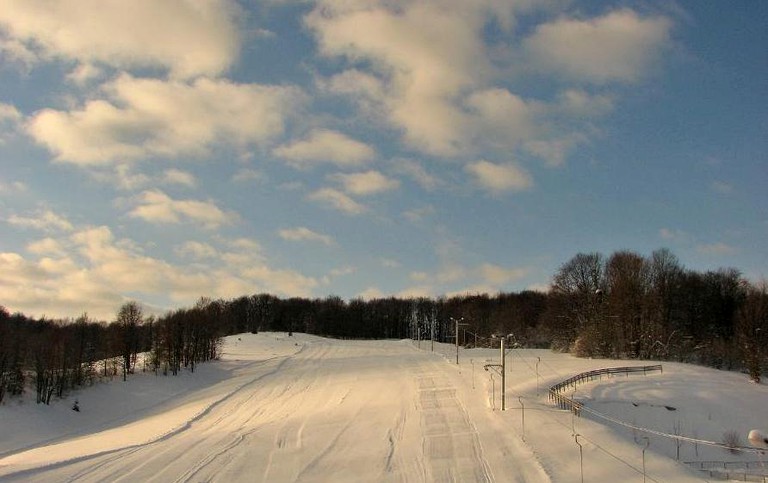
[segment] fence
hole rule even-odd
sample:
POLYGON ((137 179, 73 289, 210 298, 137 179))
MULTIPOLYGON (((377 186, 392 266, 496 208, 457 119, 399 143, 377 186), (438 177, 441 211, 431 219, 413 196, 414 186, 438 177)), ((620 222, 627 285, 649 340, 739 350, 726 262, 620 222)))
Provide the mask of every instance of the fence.
POLYGON ((768 483, 768 472, 766 472, 766 463, 763 461, 700 461, 696 462, 685 462, 690 467, 705 472, 712 478, 716 478, 724 480, 745 481, 759 482, 768 483))
POLYGON ((549 388, 549 400, 562 409, 567 409, 573 412, 576 416, 580 416, 582 411, 582 403, 562 394, 569 388, 575 389, 578 384, 589 382, 596 380, 601 380, 603 376, 612 376, 622 374, 628 377, 630 373, 643 373, 644 375, 650 372, 663 372, 662 365, 653 365, 649 366, 635 366, 606 368, 594 370, 578 374, 568 379, 554 385, 549 388))

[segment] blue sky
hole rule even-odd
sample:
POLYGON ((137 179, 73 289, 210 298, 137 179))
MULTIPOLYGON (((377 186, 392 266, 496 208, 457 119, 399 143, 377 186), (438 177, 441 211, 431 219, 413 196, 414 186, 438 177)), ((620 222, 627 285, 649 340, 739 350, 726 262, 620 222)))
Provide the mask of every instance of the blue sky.
POLYGON ((0 304, 31 315, 112 317, 123 300, 137 299, 151 311, 190 305, 201 295, 226 298, 266 291, 281 296, 326 297, 432 296, 545 288, 558 267, 578 252, 632 250, 645 255, 662 246, 671 249, 685 266, 699 271, 733 266, 754 282, 768 274, 768 102, 768 3, 457 0, 264 0, 257 2, 222 0, 0 0, 0 304))

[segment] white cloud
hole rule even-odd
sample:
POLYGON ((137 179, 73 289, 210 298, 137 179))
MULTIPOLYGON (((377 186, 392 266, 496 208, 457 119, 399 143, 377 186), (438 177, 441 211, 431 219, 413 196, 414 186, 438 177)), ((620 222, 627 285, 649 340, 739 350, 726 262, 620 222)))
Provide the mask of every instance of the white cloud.
POLYGON ((112 175, 107 174, 100 172, 93 173, 94 178, 107 182, 113 182, 118 189, 130 191, 142 188, 151 183, 151 178, 143 173, 136 173, 132 171, 133 167, 131 165, 123 163, 115 166, 112 175))
POLYGON ((259 181, 264 179, 265 175, 260 171, 254 169, 244 168, 237 171, 232 177, 232 181, 236 182, 259 181))
POLYGON ((29 189, 25 183, 18 181, 7 183, 0 180, 0 194, 6 193, 7 194, 11 194, 24 193, 29 189))
POLYGON ((61 58, 89 64, 103 63, 120 69, 150 67, 166 68, 174 77, 188 78, 200 75, 218 75, 228 69, 239 53, 240 41, 237 20, 238 9, 235 3, 228 0, 171 0, 159 2, 152 0, 134 0, 127 2, 120 0, 1 0, 0 5, 0 24, 13 41, 15 56, 29 63, 33 51, 46 58, 61 58))
POLYGON ((425 282, 430 279, 430 275, 425 272, 420 271, 416 272, 410 272, 409 277, 412 281, 417 282, 425 282))
POLYGON ((497 164, 482 160, 468 164, 465 169, 468 173, 474 176, 475 180, 478 185, 492 193, 497 194, 508 191, 520 191, 528 189, 533 186, 533 181, 530 175, 522 168, 512 163, 497 164))
POLYGON ((380 299, 385 297, 385 295, 379 288, 375 287, 369 287, 364 290, 358 294, 358 298, 359 297, 364 300, 369 300, 380 299))
MULTIPOLYGON (((273 269, 265 265, 253 266, 242 269, 242 275, 245 279, 258 287, 260 291, 295 296, 309 296, 314 288, 319 284, 317 280, 292 270, 273 269)), ((246 285, 245 289, 239 292, 241 295, 245 293, 253 293, 254 287, 246 285)))
POLYGON ((415 161, 406 159, 397 159, 394 164, 396 172, 412 179, 424 189, 428 191, 433 191, 443 184, 443 181, 435 175, 431 174, 419 163, 415 161))
POLYGON ((679 229, 663 228, 659 229, 659 235, 662 239, 671 241, 682 242, 687 241, 690 237, 687 233, 679 229))
POLYGON ((67 74, 66 79, 71 82, 80 86, 84 86, 90 82, 98 79, 102 77, 104 73, 103 70, 89 63, 81 63, 77 67, 67 74))
POLYGON ((329 83, 333 91, 348 94, 367 102, 382 103, 389 122, 404 131, 404 139, 413 147, 432 154, 453 155, 463 150, 465 119, 460 109, 453 104, 454 96, 488 77, 491 69, 482 39, 482 30, 488 11, 474 2, 454 2, 449 9, 438 2, 416 2, 394 6, 383 2, 350 2, 320 1, 314 11, 306 17, 307 24, 316 36, 322 55, 344 57, 352 62, 370 61, 374 72, 349 71, 342 77, 336 77, 329 83))
POLYGON ((48 257, 35 260, 28 260, 16 253, 0 253, 0 297, 7 302, 7 308, 14 311, 20 311, 28 315, 69 316, 78 316, 85 312, 97 317, 109 318, 117 309, 122 300, 120 295, 110 290, 112 282, 92 280, 84 271, 74 270, 63 273, 58 270, 51 271, 48 257))
POLYGON ((388 259, 384 258, 382 259, 381 260, 381 265, 386 268, 398 268, 402 265, 399 261, 392 259, 388 259))
POLYGON ((430 216, 436 213, 435 206, 429 205, 422 207, 409 210, 403 213, 403 216, 410 221, 414 223, 421 222, 425 217, 430 216))
POLYGON ((0 102, 0 123, 9 121, 14 123, 20 121, 23 117, 16 107, 10 104, 0 102))
POLYGON ((278 147, 273 150, 273 154, 286 160, 292 166, 299 168, 307 167, 320 162, 327 162, 342 166, 358 166, 373 158, 375 154, 374 150, 368 145, 335 131, 324 129, 314 129, 306 139, 278 147))
POLYGON ((127 75, 123 75, 102 87, 108 100, 89 100, 82 108, 70 111, 43 110, 35 114, 27 123, 27 131, 34 139, 54 153, 56 160, 83 165, 97 165, 156 156, 206 155, 211 146, 224 141, 244 150, 250 146, 268 143, 283 132, 285 120, 303 99, 303 94, 295 88, 252 84, 237 84, 224 80, 198 79, 191 83, 153 79, 140 79, 127 75))
POLYGON ((279 235, 282 239, 292 241, 314 241, 319 242, 325 245, 333 245, 334 243, 333 238, 327 235, 320 234, 305 227, 297 227, 295 228, 279 230, 279 235))
POLYGON ((385 103, 387 96, 386 86, 383 81, 371 74, 355 69, 350 69, 334 75, 327 79, 318 79, 318 86, 323 90, 331 93, 349 96, 357 102, 366 113, 367 115, 377 117, 380 109, 385 103))
POLYGON ((530 270, 523 268, 506 268, 488 263, 480 265, 477 270, 481 278, 487 283, 495 287, 499 287, 505 284, 519 280, 527 275, 530 270))
POLYGON ((670 19, 663 17, 642 17, 631 9, 620 9, 600 17, 586 20, 563 18, 539 26, 525 42, 525 46, 533 61, 541 68, 563 74, 573 79, 598 83, 615 82, 633 82, 643 77, 658 59, 669 41, 672 24, 670 19))
POLYGON ((49 209, 41 209, 31 216, 26 216, 12 215, 8 217, 7 222, 13 225, 22 227, 31 228, 43 231, 51 232, 58 231, 71 231, 73 227, 72 223, 64 217, 56 213, 49 209))
POLYGON ((330 178, 340 183, 346 192, 353 195, 364 196, 370 195, 392 190, 397 189, 400 185, 399 181, 389 178, 377 171, 373 170, 366 171, 368 172, 349 174, 340 174, 332 175, 330 178))
POLYGON ((550 166, 559 166, 564 164, 568 154, 579 145, 587 142, 588 136, 578 132, 571 132, 560 136, 547 139, 535 139, 524 142, 524 149, 530 153, 542 159, 550 166))
POLYGON ((332 277, 339 277, 348 275, 352 274, 356 272, 356 268, 349 266, 344 267, 336 268, 330 270, 329 275, 332 277))
POLYGON ((90 172, 91 176, 98 181, 111 184, 120 190, 129 191, 133 191, 154 185, 179 185, 192 188, 197 187, 197 181, 194 175, 186 171, 173 168, 165 170, 161 173, 154 175, 150 175, 140 172, 135 171, 135 165, 131 163, 121 163, 104 169, 97 169, 90 172))
POLYGON ((38 62, 38 55, 29 48, 21 41, 14 39, 4 38, 1 31, 0 34, 0 56, 8 61, 17 63, 23 67, 24 71, 29 71, 34 64, 38 62))
POLYGON ((474 92, 467 98, 466 103, 476 115, 474 122, 476 136, 480 137, 484 143, 490 143, 502 148, 515 146, 521 141, 532 137, 538 133, 534 117, 541 108, 534 103, 529 103, 506 89, 498 88, 493 88, 474 92))
POLYGON ((295 271, 268 266, 257 242, 248 239, 218 240, 218 246, 203 242, 186 243, 176 249, 182 254, 211 262, 200 268, 194 264, 175 265, 165 260, 147 255, 133 240, 116 238, 107 226, 81 228, 64 237, 43 239, 28 246, 28 252, 39 257, 28 258, 12 252, 0 253, 0 300, 7 301, 8 309, 33 315, 64 316, 77 316, 86 311, 95 317, 110 321, 125 298, 168 298, 174 304, 192 304, 201 294, 219 298, 229 298, 255 292, 268 292, 283 296, 310 296, 319 281, 295 271))
POLYGON ((736 248, 732 246, 722 242, 716 242, 718 243, 706 244, 701 244, 696 246, 696 251, 701 254, 706 255, 718 256, 729 255, 733 254, 737 252, 736 248))
POLYGON ((562 92, 558 96, 558 108, 571 115, 580 116, 599 116, 611 112, 614 107, 615 101, 613 97, 605 94, 593 94, 581 89, 570 88, 562 92))
POLYGON ((188 257, 197 260, 215 258, 220 254, 218 252, 214 247, 209 244, 196 241, 188 241, 180 246, 178 246, 173 250, 176 254, 182 257, 188 257))
POLYGON ((434 275, 433 279, 442 284, 447 284, 460 281, 466 279, 469 275, 467 270, 463 267, 457 264, 445 263, 434 275))
POLYGON ((197 181, 194 175, 186 171, 175 169, 168 169, 163 172, 163 182, 167 184, 173 184, 185 186, 191 188, 197 187, 197 181))
POLYGON ((142 219, 150 223, 161 224, 169 223, 174 224, 185 222, 201 223, 206 228, 211 229, 216 228, 224 224, 231 224, 237 220, 237 215, 225 212, 219 208, 211 201, 185 200, 174 200, 163 192, 158 190, 147 190, 134 198, 133 202, 136 206, 129 212, 129 216, 142 219))
POLYGON ((312 193, 307 197, 309 200, 321 202, 347 214, 354 215, 359 215, 366 211, 365 207, 342 192, 331 188, 323 188, 312 193))
MULTIPOLYGON (((316 38, 322 55, 347 60, 349 69, 316 81, 322 91, 347 97, 357 105, 365 121, 383 122, 394 128, 408 148, 439 157, 471 156, 484 149, 506 154, 519 149, 543 159, 551 165, 562 165, 570 152, 594 133, 590 120, 613 110, 613 99, 607 95, 590 93, 585 90, 569 89, 551 99, 525 98, 498 84, 506 77, 505 70, 518 74, 530 70, 531 59, 540 67, 563 68, 544 54, 570 47, 569 40, 589 44, 579 33, 568 36, 571 23, 591 27, 600 35, 607 36, 616 28, 620 39, 627 32, 631 40, 621 40, 608 48, 612 52, 604 75, 629 77, 629 65, 633 76, 646 71, 655 57, 654 51, 667 37, 670 26, 665 18, 641 18, 629 10, 622 10, 590 21, 562 20, 542 25, 527 42, 528 56, 510 53, 522 48, 512 34, 517 12, 523 9, 547 8, 542 4, 533 2, 424 0, 415 2, 317 0, 315 9, 304 19, 316 38), (489 24, 500 28, 508 54, 498 55, 497 46, 486 45, 486 29, 489 24), (545 53, 534 55, 538 48, 545 53), (567 39, 561 42, 558 33, 567 39)), ((425 186, 434 186, 424 172, 412 172, 412 176, 425 186)), ((602 55, 589 53, 589 60, 600 68, 603 62, 602 55)))
POLYGON ((14 133, 19 125, 23 117, 16 107, 10 104, 0 102, 0 145, 4 144, 13 132, 14 133))
POLYGON ((37 241, 31 242, 25 246, 28 252, 39 255, 47 255, 62 256, 65 254, 61 244, 55 239, 49 237, 37 241))

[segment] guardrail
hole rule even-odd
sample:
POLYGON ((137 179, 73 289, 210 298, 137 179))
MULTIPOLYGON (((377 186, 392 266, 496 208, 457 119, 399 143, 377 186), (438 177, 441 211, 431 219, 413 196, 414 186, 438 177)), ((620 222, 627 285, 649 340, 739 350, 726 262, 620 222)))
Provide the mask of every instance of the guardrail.
POLYGON ((549 400, 562 409, 567 409, 573 412, 576 416, 580 416, 582 408, 582 403, 561 393, 570 388, 574 390, 578 384, 589 382, 597 379, 601 380, 603 376, 613 376, 619 374, 623 374, 628 377, 630 373, 643 373, 644 375, 650 372, 663 372, 662 365, 617 367, 598 369, 581 373, 550 387, 549 392, 549 400))

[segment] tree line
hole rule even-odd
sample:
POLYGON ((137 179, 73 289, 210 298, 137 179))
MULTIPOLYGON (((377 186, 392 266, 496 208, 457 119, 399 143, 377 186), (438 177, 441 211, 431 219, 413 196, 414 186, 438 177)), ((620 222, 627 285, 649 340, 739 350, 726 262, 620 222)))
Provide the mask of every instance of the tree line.
POLYGON ((218 358, 223 336, 263 331, 301 332, 338 338, 455 340, 455 321, 462 320, 460 343, 468 345, 491 344, 491 334, 512 334, 518 345, 572 352, 583 357, 672 360, 697 363, 728 369, 744 369, 757 381, 766 367, 768 352, 768 295, 765 285, 753 286, 735 268, 701 272, 685 269, 669 250, 661 249, 646 257, 630 251, 617 251, 607 258, 598 253, 579 253, 557 269, 548 293, 531 291, 432 298, 390 298, 344 300, 336 296, 312 299, 292 297, 284 299, 268 294, 247 295, 227 300, 200 299, 194 307, 177 309, 159 317, 145 316, 138 302, 126 302, 110 323, 91 320, 86 314, 75 320, 37 320, 0 308, 0 403, 6 395, 19 395, 27 386, 35 388, 38 403, 46 403, 76 387, 88 385, 102 377, 128 377, 138 369, 173 376, 184 368, 194 371, 196 364, 218 358))
POLYGON ((195 307, 173 311, 159 318, 145 316, 140 305, 134 301, 123 303, 112 322, 94 321, 85 314, 74 320, 33 319, 17 313, 12 315, 4 308, 0 306, 0 403, 6 396, 18 396, 30 387, 35 390, 37 403, 49 404, 53 397, 61 398, 71 389, 94 384, 98 379, 120 377, 125 380, 137 370, 176 375, 184 367, 193 371, 197 363, 216 359, 219 355, 221 335, 217 310, 220 306, 207 299, 201 299, 195 307))
POLYGON ((571 351, 580 356, 631 359, 656 359, 689 362, 727 369, 747 369, 752 379, 758 381, 766 366, 768 334, 768 293, 764 282, 756 286, 744 279, 738 270, 731 268, 702 272, 685 269, 668 249, 659 249, 647 257, 629 251, 617 251, 607 258, 598 253, 580 253, 561 266, 554 277, 548 299, 548 312, 544 326, 550 331, 553 347, 571 351))

